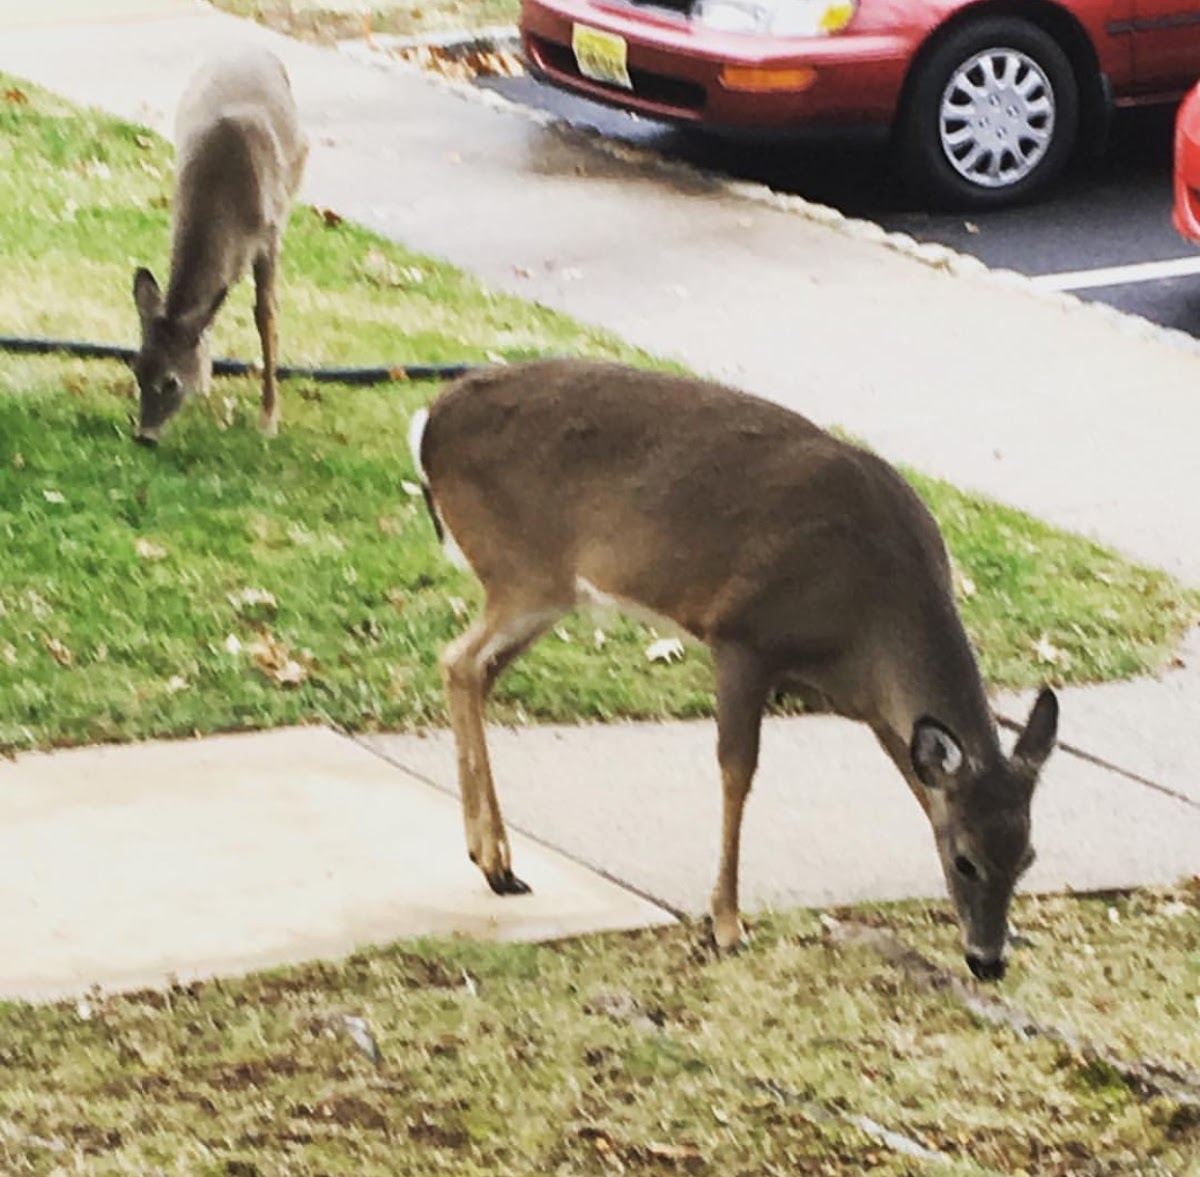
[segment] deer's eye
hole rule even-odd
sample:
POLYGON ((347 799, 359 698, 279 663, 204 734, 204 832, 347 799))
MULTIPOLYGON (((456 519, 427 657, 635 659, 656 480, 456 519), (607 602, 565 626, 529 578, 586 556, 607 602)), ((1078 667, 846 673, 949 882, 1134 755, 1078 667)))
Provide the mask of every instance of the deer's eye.
POLYGON ((975 880, 978 876, 978 870, 972 861, 963 855, 959 855, 955 857, 953 865, 955 869, 961 877, 970 880, 975 880))

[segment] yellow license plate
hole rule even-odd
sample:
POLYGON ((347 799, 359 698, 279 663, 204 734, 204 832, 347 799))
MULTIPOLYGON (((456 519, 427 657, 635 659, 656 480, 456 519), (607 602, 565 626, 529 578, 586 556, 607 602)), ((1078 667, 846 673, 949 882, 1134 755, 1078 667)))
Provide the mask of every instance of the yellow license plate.
POLYGON ((575 23, 572 28, 572 47, 580 74, 592 80, 629 89, 633 89, 627 65, 627 43, 623 37, 575 23))

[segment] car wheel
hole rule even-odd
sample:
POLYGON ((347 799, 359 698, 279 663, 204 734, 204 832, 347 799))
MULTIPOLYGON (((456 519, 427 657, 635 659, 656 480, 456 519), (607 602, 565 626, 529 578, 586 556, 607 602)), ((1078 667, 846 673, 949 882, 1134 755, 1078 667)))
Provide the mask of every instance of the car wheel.
POLYGON ((1079 119, 1078 85, 1071 64, 1057 42, 1041 28, 1021 19, 998 17, 976 21, 952 32, 918 63, 900 123, 901 166, 911 189, 938 204, 970 208, 998 207, 1030 197, 1051 182, 1065 165, 1075 142, 1079 119))

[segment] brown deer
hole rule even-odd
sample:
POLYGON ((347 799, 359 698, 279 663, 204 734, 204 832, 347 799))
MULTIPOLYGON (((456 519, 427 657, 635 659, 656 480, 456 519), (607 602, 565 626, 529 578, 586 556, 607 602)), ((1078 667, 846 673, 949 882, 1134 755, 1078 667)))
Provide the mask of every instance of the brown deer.
POLYGON ((230 287, 252 266, 255 288, 255 319, 263 353, 261 429, 270 437, 278 432, 279 416, 275 370, 277 345, 275 280, 283 233, 309 150, 283 64, 267 50, 248 49, 225 56, 201 68, 185 89, 176 116, 176 177, 173 201, 170 276, 165 300, 151 271, 140 267, 134 274, 133 293, 141 324, 141 346, 134 365, 141 399, 137 440, 152 446, 189 394, 209 392, 212 367, 207 332, 230 287))
POLYGON ((1004 975, 1008 909, 1015 884, 1031 861, 1030 804, 1038 773, 1055 742, 1058 708, 1054 692, 1043 689, 1009 759, 1002 752, 977 665, 956 609, 949 562, 937 525, 917 495, 889 464, 776 404, 706 382, 608 364, 568 360, 539 362, 471 374, 449 388, 413 421, 410 439, 439 534, 461 552, 487 592, 483 616, 445 650, 441 660, 455 740, 469 854, 496 893, 520 893, 489 766, 484 727, 484 701, 501 672, 563 614, 581 603, 609 600, 661 615, 710 647, 715 661, 718 752, 724 799, 722 854, 712 902, 712 931, 720 950, 739 943, 738 862, 742 813, 757 762, 763 707, 776 689, 796 689, 805 700, 869 725, 930 819, 971 972, 987 980, 1004 975))

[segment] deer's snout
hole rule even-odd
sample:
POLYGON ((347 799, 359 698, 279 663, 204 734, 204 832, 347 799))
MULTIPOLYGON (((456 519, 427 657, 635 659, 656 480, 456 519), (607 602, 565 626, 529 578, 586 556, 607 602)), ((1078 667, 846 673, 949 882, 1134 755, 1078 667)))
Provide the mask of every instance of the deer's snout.
POLYGON ((980 980, 987 981, 999 981, 1005 976, 1007 964, 1002 955, 989 959, 977 954, 969 952, 966 956, 966 963, 973 976, 980 980))

